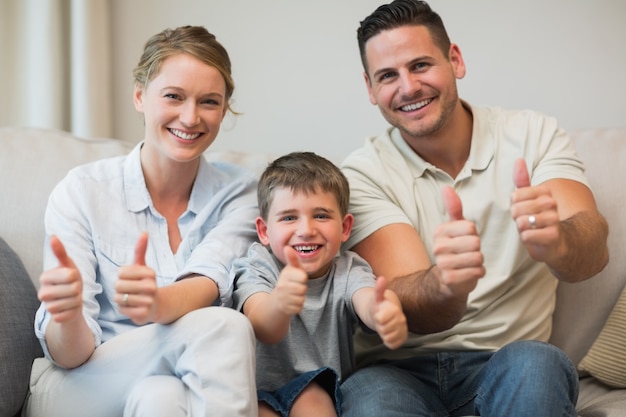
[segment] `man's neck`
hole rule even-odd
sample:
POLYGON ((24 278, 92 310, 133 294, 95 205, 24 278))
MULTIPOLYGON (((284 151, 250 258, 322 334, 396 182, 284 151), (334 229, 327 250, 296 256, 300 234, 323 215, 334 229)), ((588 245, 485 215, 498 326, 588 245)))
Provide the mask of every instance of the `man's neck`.
POLYGON ((471 147, 473 124, 473 117, 470 108, 459 101, 451 117, 442 128, 427 137, 412 138, 408 138, 403 133, 403 138, 409 145, 421 158, 449 174, 452 178, 456 178, 468 159, 471 147))

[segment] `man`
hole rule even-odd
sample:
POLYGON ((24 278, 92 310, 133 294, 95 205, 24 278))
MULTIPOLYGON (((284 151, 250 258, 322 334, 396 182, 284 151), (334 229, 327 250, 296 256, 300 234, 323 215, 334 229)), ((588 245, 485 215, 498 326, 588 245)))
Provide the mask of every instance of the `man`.
POLYGON ((608 263, 607 224, 598 211, 584 175, 584 168, 565 132, 550 118, 531 111, 518 112, 474 107, 459 99, 455 82, 466 74, 460 47, 451 43, 440 17, 423 1, 397 0, 382 6, 360 23, 358 38, 369 97, 393 128, 369 141, 341 164, 351 186, 351 211, 355 216, 355 227, 346 247, 355 250, 371 264, 377 276, 385 276, 400 298, 412 332, 405 346, 395 351, 386 350, 375 336, 361 333, 357 338, 359 369, 343 383, 344 416, 460 416, 470 414, 485 416, 574 416, 579 384, 575 368, 563 352, 548 344, 557 280, 577 282, 595 275, 608 263))

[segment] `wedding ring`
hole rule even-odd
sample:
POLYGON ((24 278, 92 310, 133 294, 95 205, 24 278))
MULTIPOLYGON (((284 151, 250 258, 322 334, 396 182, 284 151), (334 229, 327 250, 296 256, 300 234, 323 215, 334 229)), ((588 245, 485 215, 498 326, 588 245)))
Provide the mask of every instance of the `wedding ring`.
POLYGON ((530 215, 528 218, 529 224, 531 229, 535 229, 536 227, 536 217, 534 215, 530 215))
POLYGON ((123 296, 122 300, 122 304, 125 306, 127 306, 128 302, 129 294, 127 293, 126 292, 123 296))

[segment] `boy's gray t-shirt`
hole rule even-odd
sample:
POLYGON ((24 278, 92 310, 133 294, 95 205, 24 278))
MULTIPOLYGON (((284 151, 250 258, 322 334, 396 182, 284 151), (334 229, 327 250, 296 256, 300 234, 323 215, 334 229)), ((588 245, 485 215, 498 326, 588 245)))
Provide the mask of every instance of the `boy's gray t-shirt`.
MULTIPOLYGON (((299 375, 326 366, 334 369, 341 378, 345 379, 354 369, 354 352, 352 338, 357 325, 361 323, 353 310, 352 295, 359 289, 374 286, 375 277, 369 265, 354 252, 347 251, 336 258, 325 277, 309 280, 305 304, 301 313, 292 317, 288 334, 280 343, 271 345, 257 342, 257 388, 268 391, 274 391, 299 375)), ((251 247, 246 258, 239 259, 234 263, 232 271, 235 279, 235 290, 233 295, 234 307, 240 310, 248 297, 257 292, 271 292, 275 286, 280 272, 284 266, 262 244, 254 243, 251 247)))

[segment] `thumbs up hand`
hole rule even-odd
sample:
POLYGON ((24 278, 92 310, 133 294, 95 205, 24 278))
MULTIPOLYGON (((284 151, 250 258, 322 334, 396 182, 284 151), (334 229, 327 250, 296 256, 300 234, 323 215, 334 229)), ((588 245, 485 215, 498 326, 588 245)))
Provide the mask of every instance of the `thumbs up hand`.
POLYGON ((406 341, 408 334, 407 320, 403 312, 399 298, 393 291, 387 289, 386 279, 382 276, 376 279, 375 290, 375 302, 373 318, 374 318, 375 329, 386 346, 391 349, 397 349, 406 341))
POLYGON ((275 288, 272 292, 272 296, 275 300, 276 305, 281 312, 290 316, 297 314, 301 311, 304 305, 306 295, 308 278, 307 274, 303 269, 297 253, 291 246, 284 247, 284 255, 287 263, 279 275, 275 288))
POLYGON ((450 221, 439 225, 435 231, 433 249, 436 267, 438 268, 440 289, 446 295, 467 295, 476 287, 478 280, 485 275, 485 269, 483 265, 484 259, 480 246, 480 238, 474 223, 464 219, 461 200, 452 187, 443 187, 442 194, 445 208, 449 215, 450 221))
POLYGON ((38 298, 42 301, 46 303, 46 308, 55 322, 62 323, 68 322, 82 316, 82 293, 83 285, 82 278, 72 259, 68 256, 62 242, 55 236, 50 237, 50 245, 53 252, 59 263, 59 267, 43 272, 40 277, 40 287, 38 291, 38 298))
POLYGON ((513 176, 513 180, 517 189, 511 194, 511 206, 510 210, 512 217, 516 224, 521 239, 532 258, 538 261, 546 261, 551 255, 551 250, 556 250, 560 237, 558 205, 549 188, 545 185, 531 186, 529 173, 524 158, 515 161, 513 176))
POLYGON ((118 304, 120 313, 127 315, 135 324, 144 324, 154 320, 154 315, 157 308, 157 292, 156 275, 154 271, 146 265, 145 258, 148 242, 148 237, 147 233, 143 233, 138 239, 135 250, 135 259, 134 264, 121 267, 118 273, 118 280, 115 285, 116 294, 115 301, 118 304))

